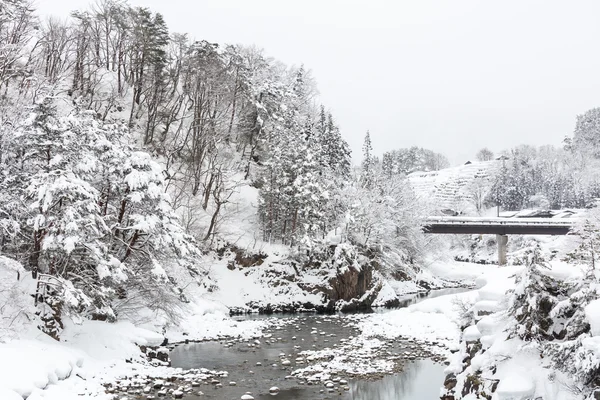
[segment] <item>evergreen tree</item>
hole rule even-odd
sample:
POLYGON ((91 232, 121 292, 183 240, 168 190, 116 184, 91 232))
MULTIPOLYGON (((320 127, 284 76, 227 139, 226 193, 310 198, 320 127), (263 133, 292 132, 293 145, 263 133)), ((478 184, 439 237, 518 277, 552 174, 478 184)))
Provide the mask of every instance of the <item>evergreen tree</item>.
POLYGON ((14 131, 7 162, 8 172, 1 177, 0 186, 7 191, 2 198, 4 218, 17 224, 16 234, 5 237, 5 246, 22 258, 35 278, 41 273, 72 282, 80 293, 79 313, 83 309, 96 318, 115 318, 117 313, 113 301, 117 298, 143 299, 166 311, 177 298, 167 280, 167 272, 175 263, 197 275, 196 264, 200 254, 192 239, 184 233, 169 205, 163 186, 162 168, 145 153, 132 151, 118 141, 127 134, 127 129, 119 124, 101 125, 90 112, 74 112, 67 116, 59 115, 50 96, 32 110, 14 131), (10 197, 16 200, 4 203, 10 197))
POLYGON ((388 152, 387 152, 383 154, 382 161, 382 171, 384 175, 388 178, 390 178, 395 175, 394 160, 392 154, 388 152))
POLYGON ((342 138, 339 128, 335 125, 332 114, 330 112, 327 116, 327 124, 325 130, 325 134, 322 146, 324 150, 328 166, 335 174, 345 179, 349 178, 351 170, 351 156, 348 143, 342 138))
POLYGON ((364 138, 363 148, 363 155, 361 175, 361 184, 363 188, 369 189, 373 187, 375 179, 375 170, 374 172, 375 165, 374 158, 372 154, 372 147, 371 143, 370 134, 368 130, 364 138))

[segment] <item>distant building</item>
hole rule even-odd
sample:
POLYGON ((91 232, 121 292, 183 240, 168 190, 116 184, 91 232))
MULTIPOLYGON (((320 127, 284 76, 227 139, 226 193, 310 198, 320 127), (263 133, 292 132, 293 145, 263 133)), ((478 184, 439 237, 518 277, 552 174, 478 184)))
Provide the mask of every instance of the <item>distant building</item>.
POLYGON ((454 210, 450 209, 443 209, 441 210, 440 210, 442 214, 450 216, 456 216, 460 215, 460 213, 454 210))

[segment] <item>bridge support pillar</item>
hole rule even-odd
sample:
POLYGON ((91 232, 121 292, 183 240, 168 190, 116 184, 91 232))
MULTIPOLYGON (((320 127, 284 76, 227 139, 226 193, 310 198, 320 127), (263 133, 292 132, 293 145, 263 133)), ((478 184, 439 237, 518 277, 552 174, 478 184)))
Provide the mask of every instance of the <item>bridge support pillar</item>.
POLYGON ((507 263, 507 248, 508 236, 506 235, 496 235, 498 250, 498 265, 506 265, 507 263))

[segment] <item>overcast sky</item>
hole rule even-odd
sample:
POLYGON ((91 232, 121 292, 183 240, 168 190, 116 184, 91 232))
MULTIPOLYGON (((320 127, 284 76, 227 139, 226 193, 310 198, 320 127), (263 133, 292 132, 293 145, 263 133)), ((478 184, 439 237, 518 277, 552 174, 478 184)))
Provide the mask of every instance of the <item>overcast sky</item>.
MULTIPOLYGON (((365 131, 370 130, 375 152, 379 154, 391 149, 416 145, 446 154, 454 165, 474 158, 477 149, 488 147, 496 152, 520 144, 560 144, 565 135, 572 133, 576 115, 600 104, 600 1, 537 1, 423 0, 403 1, 381 0, 129 0, 130 4, 145 6, 163 14, 171 30, 214 42, 252 44, 265 49, 266 54, 291 65, 305 64, 317 81, 322 101, 332 111, 352 149, 355 162, 359 161, 365 131)), ((67 16, 70 10, 85 8, 88 0, 36 0, 40 13, 67 16)))

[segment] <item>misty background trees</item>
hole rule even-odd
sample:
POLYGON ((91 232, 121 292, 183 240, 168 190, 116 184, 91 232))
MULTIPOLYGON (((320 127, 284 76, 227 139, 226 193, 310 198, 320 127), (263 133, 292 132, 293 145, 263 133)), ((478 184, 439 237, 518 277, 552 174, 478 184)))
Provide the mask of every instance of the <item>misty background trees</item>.
MULTIPOLYGON (((503 210, 520 210, 524 208, 558 209, 567 208, 585 208, 593 206, 596 198, 600 196, 598 171, 598 159, 588 151, 588 146, 582 148, 578 145, 561 148, 546 145, 537 147, 523 145, 512 149, 506 159, 500 161, 501 165, 495 177, 487 200, 489 204, 499 204, 503 210)), ((576 129, 574 138, 578 138, 576 129)))

